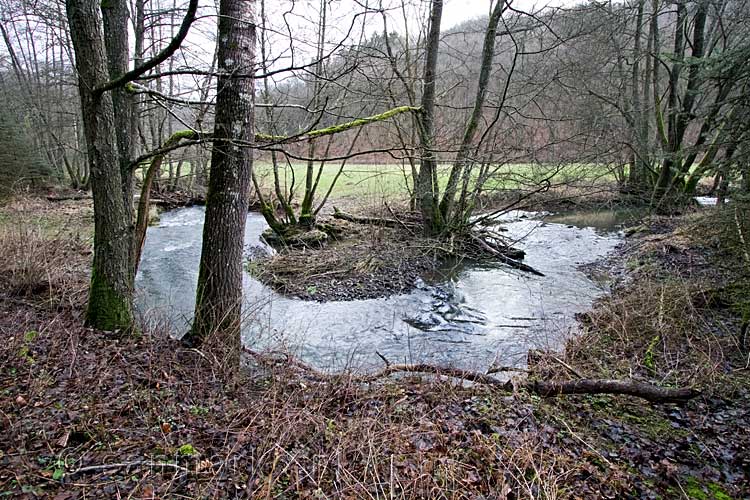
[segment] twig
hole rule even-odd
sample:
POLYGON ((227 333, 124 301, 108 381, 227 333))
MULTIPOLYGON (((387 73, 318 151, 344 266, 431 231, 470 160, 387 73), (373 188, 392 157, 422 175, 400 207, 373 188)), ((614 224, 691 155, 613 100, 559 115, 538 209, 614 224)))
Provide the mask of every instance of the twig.
POLYGON ((376 355, 381 358, 381 360, 385 363, 386 367, 390 367, 391 366, 391 362, 380 353, 377 351, 375 351, 376 355))
POLYGON ((384 202, 384 204, 387 209, 392 216, 394 220, 395 220, 408 232, 412 235, 416 234, 404 223, 398 218, 391 208, 387 202, 384 202))
POLYGON ((82 467, 64 475, 67 477, 75 475, 114 469, 135 467, 170 468, 187 473, 191 472, 187 468, 176 464, 163 462, 138 461, 136 462, 131 462, 106 464, 82 467))
POLYGON ((742 225, 739 218, 738 212, 738 208, 735 206, 734 215, 735 221, 737 229, 741 244, 742 244, 743 252, 746 263, 750 265, 750 253, 748 253, 748 246, 745 239, 742 229, 742 225))
POLYGON ((562 419, 558 417, 551 413, 552 418, 557 421, 563 424, 571 435, 583 444, 588 448, 595 453, 605 462, 611 467, 613 467, 613 463, 609 460, 600 452, 589 443, 582 438, 572 430, 568 424, 562 419))
POLYGON ((552 359, 561 365, 565 368, 572 374, 579 379, 583 379, 584 377, 576 370, 571 366, 565 362, 561 359, 553 355, 549 355, 552 359))

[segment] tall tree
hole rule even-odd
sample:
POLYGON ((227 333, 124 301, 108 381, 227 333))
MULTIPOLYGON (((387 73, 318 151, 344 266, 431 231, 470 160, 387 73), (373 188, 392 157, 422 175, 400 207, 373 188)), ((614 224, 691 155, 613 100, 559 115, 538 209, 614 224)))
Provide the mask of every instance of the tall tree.
POLYGON ((133 304, 135 231, 132 190, 132 175, 129 159, 129 137, 120 138, 129 127, 128 106, 121 92, 125 85, 138 78, 170 57, 181 45, 195 19, 198 1, 191 0, 178 32, 168 45, 151 59, 127 71, 127 9, 122 0, 101 3, 106 12, 107 23, 103 22, 98 0, 66 0, 66 8, 78 74, 83 126, 86 139, 91 185, 94 202, 94 255, 86 318, 87 325, 104 330, 129 329, 133 321, 133 304), (113 100, 112 90, 119 97, 113 100))
POLYGON ((437 71, 437 64, 440 41, 440 28, 442 16, 443 0, 432 0, 430 12, 429 26, 426 44, 426 51, 420 117, 418 121, 421 152, 421 164, 415 188, 419 205, 425 225, 425 230, 429 233, 439 233, 444 229, 444 223, 438 205, 439 193, 437 156, 435 150, 435 106, 437 71))
POLYGON ((106 330, 112 330, 131 327, 133 318, 133 284, 130 271, 130 224, 123 194, 113 102, 111 93, 98 90, 109 82, 109 72, 98 0, 67 0, 66 6, 72 39, 76 55, 76 66, 79 77, 79 88, 94 202, 94 256, 86 320, 90 326, 106 330))
POLYGON ((225 353, 224 361, 234 366, 239 363, 242 290, 242 257, 245 227, 249 201, 252 166, 252 154, 250 148, 254 139, 254 80, 251 76, 254 70, 256 33, 254 0, 221 0, 219 14, 217 63, 219 72, 212 154, 198 283, 194 324, 187 338, 195 343, 205 343, 216 351, 225 353))

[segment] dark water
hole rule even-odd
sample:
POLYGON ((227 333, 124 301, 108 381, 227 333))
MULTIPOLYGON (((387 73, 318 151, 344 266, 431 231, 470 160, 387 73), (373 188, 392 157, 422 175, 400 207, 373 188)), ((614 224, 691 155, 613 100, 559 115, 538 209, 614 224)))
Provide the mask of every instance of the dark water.
MULTIPOLYGON (((595 224, 588 217, 558 219, 520 212, 505 216, 503 222, 509 236, 520 241, 516 244, 526 251, 526 263, 545 273, 545 277, 533 276, 501 266, 469 266, 447 269, 428 284, 422 283, 412 293, 381 299, 320 303, 282 297, 246 274, 244 282, 246 319, 243 334, 247 345, 265 347, 282 346, 319 367, 334 370, 346 367, 369 368, 382 363, 375 353, 379 352, 393 362, 426 362, 477 369, 485 368, 494 362, 504 365, 523 365, 528 347, 557 348, 575 329, 574 313, 586 310, 604 291, 577 269, 580 265, 593 262, 613 249, 621 237, 615 232, 619 220, 616 216, 606 223, 604 216, 595 224)), ((149 229, 137 282, 139 309, 149 318, 165 318, 178 332, 186 329, 193 311, 200 253, 204 209, 193 206, 163 214, 159 225, 149 229)), ((266 226, 260 215, 252 213, 247 216, 246 249, 253 255, 263 244, 258 237, 266 226)))
POLYGON ((552 223, 571 225, 578 227, 589 227, 603 233, 613 232, 624 226, 636 224, 640 220, 648 213, 648 207, 637 207, 635 208, 622 208, 614 210, 595 210, 579 211, 547 215, 543 217, 544 221, 552 223))

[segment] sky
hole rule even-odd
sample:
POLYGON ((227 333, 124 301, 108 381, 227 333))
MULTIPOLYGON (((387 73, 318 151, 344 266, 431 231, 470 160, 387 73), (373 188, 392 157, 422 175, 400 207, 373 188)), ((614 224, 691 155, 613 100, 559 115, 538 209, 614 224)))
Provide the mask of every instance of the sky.
MULTIPOLYGON (((447 0, 444 5, 443 16, 443 21, 441 24, 441 29, 448 29, 466 20, 489 14, 490 1, 486 0, 447 0)), ((583 0, 514 0, 511 5, 516 9, 526 11, 535 12, 545 7, 568 7, 579 3, 583 0)))
MULTIPOLYGON (((326 36, 328 48, 332 50, 340 44, 349 45, 383 30, 383 21, 376 9, 382 5, 388 13, 388 30, 404 33, 407 24, 412 37, 426 22, 430 0, 407 0, 406 17, 400 7, 402 0, 327 0, 330 6, 326 36), (371 9, 366 17, 353 17, 355 13, 363 13, 365 4, 371 9)), ((265 0, 271 23, 269 47, 272 68, 281 68, 306 62, 314 57, 318 23, 318 10, 321 0, 265 0)), ((216 26, 215 0, 201 0, 200 20, 194 24, 182 51, 175 59, 175 64, 191 66, 207 69, 213 57, 216 26)), ((493 0, 445 0, 441 29, 444 31, 467 20, 488 15, 493 0)), ((546 7, 568 7, 586 0, 512 0, 513 8, 529 12, 537 12, 546 7)), ((7 63, 7 53, 4 44, 0 44, 0 65, 7 63)), ((154 0, 154 4, 171 4, 170 0, 154 0)), ((170 35, 168 31, 163 34, 165 41, 170 35)), ((282 79, 292 75, 279 75, 282 79)), ((133 36, 131 32, 130 39, 132 46, 133 36)), ((188 0, 177 0, 179 4, 188 0)))

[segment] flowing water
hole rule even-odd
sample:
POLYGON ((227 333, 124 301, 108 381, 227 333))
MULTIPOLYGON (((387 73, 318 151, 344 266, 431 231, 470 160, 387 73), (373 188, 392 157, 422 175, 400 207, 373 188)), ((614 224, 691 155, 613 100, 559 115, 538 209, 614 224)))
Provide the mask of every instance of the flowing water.
MULTIPOLYGON (((248 346, 275 347, 280 345, 320 368, 335 370, 347 367, 366 369, 382 364, 375 351, 394 362, 425 362, 476 369, 486 368, 491 364, 523 366, 528 348, 558 348, 576 326, 574 314, 586 310, 606 290, 592 282, 578 267, 593 262, 611 251, 621 238, 616 228, 628 216, 615 212, 582 213, 559 216, 517 212, 505 216, 502 222, 508 236, 519 240, 516 246, 526 250, 525 262, 544 273, 544 277, 534 276, 502 266, 470 265, 448 268, 426 283, 420 282, 413 292, 381 299, 317 303, 281 296, 246 274, 244 281, 246 319, 242 338, 248 346)), ((200 254, 204 208, 192 207, 163 213, 159 225, 149 229, 137 281, 139 309, 150 318, 165 318, 176 332, 186 330, 193 310, 200 254)), ((248 255, 257 255, 265 246, 259 236, 266 226, 262 216, 252 212, 248 215, 245 244, 248 255)))

